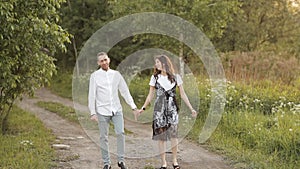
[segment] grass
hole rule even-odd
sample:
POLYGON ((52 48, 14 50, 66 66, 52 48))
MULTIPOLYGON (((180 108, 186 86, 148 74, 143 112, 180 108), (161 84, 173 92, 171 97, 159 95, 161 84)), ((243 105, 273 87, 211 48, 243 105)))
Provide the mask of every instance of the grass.
MULTIPOLYGON (((238 83, 234 84, 229 83, 227 87, 227 101, 225 107, 225 112, 216 130, 207 142, 213 150, 223 153, 233 161, 232 164, 237 168, 254 168, 271 169, 300 168, 300 117, 300 106, 299 101, 300 91, 290 86, 286 86, 271 84, 268 82, 262 82, 259 84, 252 84, 250 85, 238 83)), ((197 135, 200 131, 201 125, 205 119, 203 114, 199 117, 196 124, 190 133, 189 137, 197 141, 197 135)), ((207 97, 209 94, 209 89, 203 82, 200 87, 203 105, 207 105, 209 100, 207 97)), ((204 106, 199 106, 203 108, 204 106)))
POLYGON ((52 161, 55 157, 55 153, 51 146, 55 139, 51 132, 43 126, 42 122, 33 115, 14 106, 9 116, 8 126, 9 130, 6 135, 0 135, 0 169, 17 169, 32 168, 47 169, 56 165, 52 161))
POLYGON ((79 123, 76 113, 74 109, 74 108, 66 106, 60 103, 56 102, 50 102, 40 101, 36 103, 38 106, 43 108, 49 111, 53 112, 66 119, 72 122, 79 123))
POLYGON ((49 86, 48 87, 50 90, 60 96, 67 98, 72 99, 72 72, 66 72, 58 71, 56 75, 54 75, 50 83, 52 84, 49 86))
POLYGON ((300 134, 299 121, 297 125, 297 119, 300 119, 300 114, 296 115, 291 113, 285 114, 278 113, 271 116, 267 116, 262 114, 255 114, 243 111, 238 113, 227 113, 223 115, 223 118, 217 130, 213 134, 209 141, 211 146, 215 149, 223 152, 234 161, 234 165, 241 166, 241 162, 246 163, 249 168, 264 168, 268 169, 291 168, 300 168, 299 158, 300 150, 300 142, 299 138, 300 134), (222 139, 222 142, 218 141, 222 139))

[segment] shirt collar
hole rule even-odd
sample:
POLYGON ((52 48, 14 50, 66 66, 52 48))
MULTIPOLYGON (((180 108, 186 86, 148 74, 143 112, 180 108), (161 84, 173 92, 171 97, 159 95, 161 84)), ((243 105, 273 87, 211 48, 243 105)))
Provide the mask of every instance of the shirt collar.
POLYGON ((107 72, 110 72, 112 70, 110 68, 106 71, 104 69, 100 68, 100 71, 107 72))

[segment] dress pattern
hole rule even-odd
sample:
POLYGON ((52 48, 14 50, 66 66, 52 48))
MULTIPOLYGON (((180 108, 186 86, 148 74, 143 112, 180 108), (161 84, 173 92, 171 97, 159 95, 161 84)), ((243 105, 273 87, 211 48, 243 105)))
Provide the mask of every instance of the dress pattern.
POLYGON ((170 138, 177 138, 178 112, 178 107, 176 101, 176 85, 177 87, 176 81, 174 87, 168 90, 165 90, 156 79, 155 87, 156 89, 156 99, 154 105, 153 122, 152 126, 153 130, 153 140, 170 140, 170 138))

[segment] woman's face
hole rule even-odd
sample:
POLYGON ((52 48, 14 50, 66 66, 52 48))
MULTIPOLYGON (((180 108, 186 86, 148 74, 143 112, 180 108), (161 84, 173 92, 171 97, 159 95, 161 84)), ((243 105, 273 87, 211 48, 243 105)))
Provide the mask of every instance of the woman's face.
POLYGON ((162 64, 160 60, 159 59, 155 59, 155 67, 159 70, 161 71, 162 69, 162 64))

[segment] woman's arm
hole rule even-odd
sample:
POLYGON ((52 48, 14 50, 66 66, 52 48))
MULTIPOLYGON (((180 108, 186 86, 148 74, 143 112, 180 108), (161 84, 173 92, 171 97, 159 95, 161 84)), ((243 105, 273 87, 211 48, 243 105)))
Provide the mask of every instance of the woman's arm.
POLYGON ((183 85, 181 85, 177 87, 179 87, 179 92, 182 99, 189 108, 191 110, 193 118, 194 117, 198 116, 197 115, 196 109, 195 111, 194 109, 190 103, 190 102, 184 90, 183 85))
POLYGON ((142 105, 142 110, 144 110, 152 100, 154 96, 155 87, 154 86, 150 86, 148 95, 143 106, 142 105))

